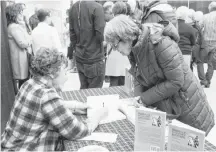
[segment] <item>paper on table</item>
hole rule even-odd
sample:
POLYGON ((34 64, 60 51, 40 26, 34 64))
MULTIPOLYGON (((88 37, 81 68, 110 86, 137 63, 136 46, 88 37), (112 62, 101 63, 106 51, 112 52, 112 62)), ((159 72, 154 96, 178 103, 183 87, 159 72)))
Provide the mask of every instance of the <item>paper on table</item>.
POLYGON ((88 136, 78 140, 91 140, 105 142, 115 143, 117 139, 117 134, 113 133, 105 133, 97 132, 93 132, 92 134, 88 136))
POLYGON ((87 116, 89 117, 98 109, 103 107, 107 107, 108 109, 108 114, 100 123, 100 124, 109 123, 118 120, 126 119, 126 117, 123 113, 119 111, 119 107, 121 103, 119 99, 119 95, 104 95, 100 96, 91 96, 87 97, 87 104, 91 106, 89 107, 93 107, 92 108, 87 110, 87 116))

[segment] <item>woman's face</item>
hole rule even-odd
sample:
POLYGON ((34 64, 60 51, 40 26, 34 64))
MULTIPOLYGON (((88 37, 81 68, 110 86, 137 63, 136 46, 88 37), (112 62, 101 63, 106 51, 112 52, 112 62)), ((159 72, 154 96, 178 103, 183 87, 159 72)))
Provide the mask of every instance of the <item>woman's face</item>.
POLYGON ((122 55, 127 56, 130 54, 132 46, 132 41, 124 41, 120 40, 118 41, 114 44, 113 49, 121 53, 122 55))
POLYGON ((62 66, 57 77, 55 78, 54 78, 53 82, 54 86, 55 86, 60 89, 62 90, 66 81, 68 80, 67 73, 66 75, 67 71, 66 67, 67 66, 63 65, 62 66))
POLYGON ((17 21, 20 22, 24 21, 24 17, 23 12, 22 10, 17 16, 17 21))

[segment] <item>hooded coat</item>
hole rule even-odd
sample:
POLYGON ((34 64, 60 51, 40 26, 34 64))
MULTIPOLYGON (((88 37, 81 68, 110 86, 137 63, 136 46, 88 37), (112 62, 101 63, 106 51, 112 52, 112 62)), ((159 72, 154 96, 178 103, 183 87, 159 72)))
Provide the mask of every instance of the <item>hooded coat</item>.
POLYGON ((143 8, 144 15, 142 19, 142 23, 157 23, 163 20, 165 20, 171 22, 176 28, 177 26, 177 20, 175 12, 171 5, 170 5, 165 2, 158 0, 154 0, 145 8, 143 8))
POLYGON ((195 76, 184 61, 181 51, 176 43, 179 39, 178 32, 176 28, 171 24, 164 21, 163 26, 159 24, 147 24, 143 25, 139 36, 132 48, 132 51, 129 57, 132 67, 130 71, 135 78, 135 95, 141 96, 142 103, 148 106, 153 106, 160 110, 167 112, 167 116, 174 119, 175 118, 180 121, 194 127, 199 129, 205 131, 207 135, 214 125, 214 115, 212 110, 208 102, 205 94, 203 89, 195 76))

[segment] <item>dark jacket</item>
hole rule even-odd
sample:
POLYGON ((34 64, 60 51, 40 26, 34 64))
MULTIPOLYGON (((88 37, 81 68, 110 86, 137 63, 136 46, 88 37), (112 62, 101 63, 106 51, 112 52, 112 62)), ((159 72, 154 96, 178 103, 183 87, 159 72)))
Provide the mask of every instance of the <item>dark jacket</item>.
POLYGON ((194 62, 196 62, 198 60, 202 59, 200 51, 204 49, 203 46, 204 48, 203 41, 203 33, 201 27, 197 24, 193 24, 192 26, 195 30, 196 36, 196 40, 195 44, 192 49, 192 57, 194 62))
POLYGON ((93 63, 98 62, 104 59, 104 55, 103 44, 102 45, 103 39, 103 35, 105 24, 105 17, 104 13, 103 8, 99 3, 91 1, 79 1, 74 4, 70 10, 69 14, 70 36, 71 44, 71 48, 68 53, 69 57, 73 55, 73 52, 75 48, 75 53, 76 61, 82 63, 89 64, 93 63), (80 16, 80 19, 78 19, 78 16, 80 16), (79 8, 80 5, 80 10, 79 8))
POLYGON ((40 21, 38 19, 37 14, 32 15, 29 19, 29 23, 31 27, 32 31, 36 26, 37 28, 37 26, 40 21))
MULTIPOLYGON (((169 35, 171 30, 161 28, 156 28, 152 25, 147 27, 144 25, 141 33, 138 39, 136 44, 132 48, 132 52, 129 57, 131 62, 132 67, 131 72, 134 76, 136 80, 135 83, 135 95, 141 96, 142 102, 148 106, 152 106, 156 107, 160 110, 167 112, 167 114, 171 115, 180 121, 196 128, 200 129, 205 131, 207 135, 214 125, 214 114, 208 102, 205 94, 203 89, 195 76, 189 68, 189 66, 184 62, 182 54, 179 48, 177 43, 167 36, 162 35, 169 35)), ((176 33, 176 37, 178 34, 177 29, 173 28, 174 31, 170 33, 176 33)), ((166 25, 169 27, 170 24, 166 25)))
POLYGON ((192 52, 192 47, 195 45, 196 41, 196 32, 194 28, 190 25, 186 24, 184 20, 182 20, 178 19, 178 29, 180 37, 180 41, 178 42, 180 50, 181 50, 183 55, 190 55, 192 52))
POLYGON ((156 0, 151 3, 150 3, 148 7, 144 8, 144 15, 142 19, 142 23, 158 23, 158 22, 163 20, 171 22, 176 28, 177 26, 177 21, 175 12, 172 7, 172 6, 166 3, 162 2, 158 1, 160 0, 156 0))

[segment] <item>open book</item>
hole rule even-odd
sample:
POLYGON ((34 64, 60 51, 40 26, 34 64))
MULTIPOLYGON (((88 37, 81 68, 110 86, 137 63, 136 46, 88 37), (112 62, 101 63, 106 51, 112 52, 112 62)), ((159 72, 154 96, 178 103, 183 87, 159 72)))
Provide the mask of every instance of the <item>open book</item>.
POLYGON ((121 103, 119 99, 119 95, 104 95, 100 96, 88 96, 87 99, 87 104, 91 106, 92 108, 87 110, 87 117, 90 117, 98 109, 103 107, 107 107, 108 109, 108 114, 100 123, 100 124, 109 123, 118 120, 126 119, 126 117, 123 113, 119 111, 119 107, 121 103))

